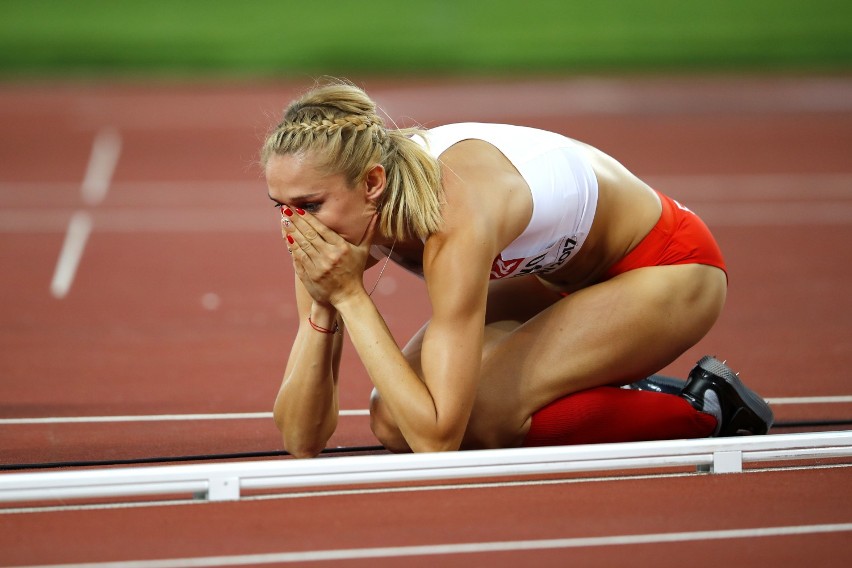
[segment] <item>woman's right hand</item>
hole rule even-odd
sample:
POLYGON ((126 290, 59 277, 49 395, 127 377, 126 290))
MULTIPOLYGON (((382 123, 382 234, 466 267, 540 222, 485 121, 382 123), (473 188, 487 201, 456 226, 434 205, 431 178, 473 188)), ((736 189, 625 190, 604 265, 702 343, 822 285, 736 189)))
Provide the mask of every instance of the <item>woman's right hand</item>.
POLYGON ((374 233, 377 227, 377 215, 372 217, 361 241, 357 244, 352 244, 307 212, 296 208, 296 213, 288 216, 289 225, 285 227, 288 245, 294 260, 294 266, 296 273, 314 300, 321 303, 334 304, 363 292, 363 274, 370 257, 369 253, 374 233))

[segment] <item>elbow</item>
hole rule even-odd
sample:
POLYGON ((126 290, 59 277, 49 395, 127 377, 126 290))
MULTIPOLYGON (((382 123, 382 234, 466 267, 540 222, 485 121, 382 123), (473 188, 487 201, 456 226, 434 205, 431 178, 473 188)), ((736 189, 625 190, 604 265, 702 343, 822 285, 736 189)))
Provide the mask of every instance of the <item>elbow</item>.
POLYGON ((279 427, 281 433, 284 450, 293 457, 301 459, 317 457, 325 448, 325 439, 317 436, 296 433, 279 427))
POLYGON ((405 438, 402 434, 399 428, 388 412, 387 407, 382 402, 378 393, 374 388, 370 401, 370 428, 376 438, 383 446, 387 450, 393 453, 407 453, 412 451, 405 438))
POLYGON ((320 454, 325 447, 321 445, 295 444, 287 444, 286 441, 284 447, 288 454, 295 458, 300 459, 314 458, 320 454))
POLYGON ((414 432, 409 432, 408 437, 404 436, 399 426, 393 419, 387 406, 383 401, 377 390, 374 389, 370 401, 370 425, 372 432, 388 451, 395 453, 411 452, 424 453, 455 451, 460 449, 465 429, 456 422, 446 425, 442 425, 431 423, 414 432))
POLYGON ((424 453, 454 451, 459 450, 461 442, 460 437, 430 436, 413 436, 412 440, 405 439, 397 425, 381 419, 374 413, 371 417, 371 428, 375 436, 383 445, 386 450, 395 453, 405 453, 409 452, 424 453))
POLYGON ((281 436, 284 450, 290 455, 295 458, 303 459, 317 457, 325 448, 326 438, 315 435, 308 435, 304 432, 299 432, 292 428, 287 428, 283 419, 278 413, 274 413, 274 420, 281 436))

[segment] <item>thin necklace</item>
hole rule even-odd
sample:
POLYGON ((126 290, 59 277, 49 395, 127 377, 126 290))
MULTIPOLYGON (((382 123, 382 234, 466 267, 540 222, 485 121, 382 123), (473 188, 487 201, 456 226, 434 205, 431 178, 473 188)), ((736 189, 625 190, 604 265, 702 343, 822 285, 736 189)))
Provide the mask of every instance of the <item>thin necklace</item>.
POLYGON ((387 266, 394 249, 397 240, 395 239, 392 246, 387 254, 386 259, 380 272, 373 286, 368 295, 371 297, 373 292, 375 291, 378 284, 387 266))

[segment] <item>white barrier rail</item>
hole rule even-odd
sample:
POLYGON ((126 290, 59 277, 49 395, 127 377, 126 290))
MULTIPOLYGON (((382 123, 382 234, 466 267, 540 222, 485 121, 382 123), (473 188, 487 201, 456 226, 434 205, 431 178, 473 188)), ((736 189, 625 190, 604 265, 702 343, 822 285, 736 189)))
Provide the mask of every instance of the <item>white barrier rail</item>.
POLYGON ((284 489, 401 482, 520 476, 628 469, 695 467, 700 471, 719 473, 741 472, 744 463, 852 457, 852 431, 744 437, 509 449, 423 454, 357 456, 299 460, 291 459, 243 462, 5 474, 0 475, 0 502, 8 502, 126 497, 152 495, 179 495, 194 496, 214 501, 238 500, 243 490, 284 489))

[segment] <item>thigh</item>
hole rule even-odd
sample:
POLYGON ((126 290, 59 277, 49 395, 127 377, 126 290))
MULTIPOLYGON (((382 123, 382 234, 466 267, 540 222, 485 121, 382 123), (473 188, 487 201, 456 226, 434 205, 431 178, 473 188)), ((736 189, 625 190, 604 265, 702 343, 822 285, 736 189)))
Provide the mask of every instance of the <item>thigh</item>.
POLYGON ((504 326, 503 322, 509 321, 523 323, 560 301, 564 296, 550 288, 546 287, 536 276, 528 275, 522 277, 492 281, 489 286, 485 319, 486 327, 492 324, 504 326))
POLYGON ((724 271, 706 265, 688 264, 637 269, 569 295, 497 338, 492 333, 492 341, 483 360, 481 385, 469 428, 471 444, 491 446, 510 445, 525 433, 531 414, 555 399, 580 390, 608 384, 625 384, 654 373, 673 361, 708 332, 720 314, 725 299, 727 283, 724 271))

